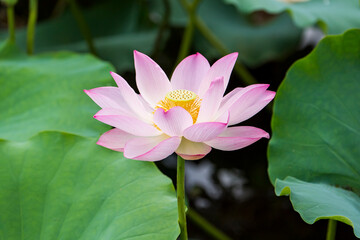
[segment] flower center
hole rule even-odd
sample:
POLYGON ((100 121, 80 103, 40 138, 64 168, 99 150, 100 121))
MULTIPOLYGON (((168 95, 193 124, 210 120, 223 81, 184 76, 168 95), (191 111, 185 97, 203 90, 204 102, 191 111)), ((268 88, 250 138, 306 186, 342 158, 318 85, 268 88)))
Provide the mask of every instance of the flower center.
POLYGON ((155 110, 159 108, 161 108, 165 111, 167 111, 174 107, 179 106, 183 108, 190 113, 190 114, 193 119, 193 123, 195 123, 197 119, 199 112, 200 108, 201 100, 194 92, 187 90, 180 89, 178 90, 174 90, 167 93, 164 99, 158 102, 156 108, 155 106, 155 110))
POLYGON ((171 101, 176 102, 187 102, 195 100, 197 96, 194 92, 187 90, 179 89, 181 90, 175 90, 168 93, 167 93, 165 98, 171 101))

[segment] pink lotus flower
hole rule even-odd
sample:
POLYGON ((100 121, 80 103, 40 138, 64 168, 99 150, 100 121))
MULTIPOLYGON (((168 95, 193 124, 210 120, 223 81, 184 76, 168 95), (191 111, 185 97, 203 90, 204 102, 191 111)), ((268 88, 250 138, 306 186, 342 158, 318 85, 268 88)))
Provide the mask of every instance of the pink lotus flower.
POLYGON ((123 152, 126 158, 147 161, 160 161, 175 152, 185 159, 192 160, 201 159, 210 152, 212 148, 228 151, 239 149, 247 146, 264 137, 269 139, 269 134, 261 129, 249 126, 228 127, 237 124, 251 117, 267 105, 275 97, 275 92, 266 90, 269 84, 256 84, 243 88, 237 88, 223 97, 232 70, 238 54, 232 53, 220 59, 210 67, 208 61, 199 53, 187 57, 176 67, 170 82, 160 67, 149 57, 134 50, 136 81, 140 95, 135 92, 122 77, 112 72, 110 73, 119 87, 101 87, 85 91, 91 99, 102 108, 94 117, 98 120, 116 128, 103 134, 98 141, 97 144, 113 150, 123 152))

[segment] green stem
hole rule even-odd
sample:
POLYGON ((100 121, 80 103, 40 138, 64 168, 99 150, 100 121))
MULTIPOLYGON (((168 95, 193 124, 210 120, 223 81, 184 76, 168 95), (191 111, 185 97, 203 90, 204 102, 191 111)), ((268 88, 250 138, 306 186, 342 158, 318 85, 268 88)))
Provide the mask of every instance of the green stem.
POLYGON ((93 55, 97 55, 96 50, 94 46, 92 36, 90 30, 80 9, 76 1, 77 0, 67 0, 70 6, 71 11, 75 19, 76 20, 82 34, 88 46, 89 50, 93 55))
MULTIPOLYGON (((196 10, 198 5, 201 0, 194 0, 194 1, 188 8, 188 13, 189 17, 188 20, 182 40, 177 60, 177 64, 176 65, 189 54, 191 43, 193 38, 194 30, 194 26, 196 15, 196 10)), ((187 6, 187 4, 186 0, 180 0, 181 4, 187 6)))
POLYGON ((179 224, 181 232, 181 240, 187 240, 188 238, 187 231, 186 216, 185 195, 185 189, 184 185, 185 175, 185 161, 181 156, 177 156, 177 196, 178 206, 179 224))
MULTIPOLYGON (((195 24, 197 28, 201 33, 221 54, 226 55, 230 53, 230 52, 226 47, 216 36, 206 25, 201 19, 197 16, 195 20, 195 24)), ((253 77, 243 64, 238 61, 237 61, 234 68, 235 72, 241 77, 244 82, 248 85, 257 83, 256 79, 253 77)))
POLYGON ((185 29, 184 34, 182 39, 180 48, 176 62, 176 64, 177 66, 179 62, 187 56, 189 52, 194 30, 194 26, 193 22, 190 17, 189 19, 185 29))
POLYGON ((9 40, 11 43, 15 43, 15 22, 14 9, 14 5, 10 5, 8 6, 7 7, 7 14, 8 26, 9 36, 9 40))
POLYGON ((337 221, 332 219, 329 219, 327 231, 326 240, 335 240, 336 230, 337 221))
POLYGON ((229 237, 224 233, 218 229, 204 218, 193 210, 189 208, 187 212, 187 215, 191 221, 192 221, 207 233, 214 239, 219 240, 231 240, 231 238, 229 237))
POLYGON ((157 36, 155 42, 153 53, 151 54, 154 59, 156 59, 158 54, 159 54, 162 49, 163 41, 163 37, 166 30, 168 28, 171 11, 169 0, 162 0, 164 8, 164 15, 159 28, 157 36))
MULTIPOLYGON (((214 47, 223 55, 226 55, 230 53, 230 52, 226 47, 216 36, 208 27, 199 16, 195 16, 194 18, 194 22, 196 27, 201 33, 209 42, 214 47)), ((256 79, 252 76, 245 66, 238 61, 237 61, 234 68, 236 72, 243 80, 247 85, 253 84, 257 83, 256 79)), ((187 2, 186 0, 182 0, 181 3, 188 13, 189 15, 191 12, 191 7, 187 2)))
POLYGON ((37 18, 38 5, 38 1, 36 0, 30 0, 29 9, 29 14, 27 32, 27 53, 30 55, 32 55, 34 50, 34 43, 35 33, 35 29, 37 18))

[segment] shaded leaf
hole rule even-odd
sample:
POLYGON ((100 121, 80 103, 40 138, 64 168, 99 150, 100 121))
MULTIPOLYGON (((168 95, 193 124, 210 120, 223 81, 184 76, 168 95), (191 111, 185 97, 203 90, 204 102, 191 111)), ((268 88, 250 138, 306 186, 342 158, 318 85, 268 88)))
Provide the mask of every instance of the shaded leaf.
MULTIPOLYGON (((231 52, 235 51, 239 52, 239 60, 244 63, 250 66, 256 66, 265 62, 283 57, 297 49, 301 36, 301 30, 294 25, 287 14, 283 14, 279 16, 275 16, 263 23, 254 23, 249 16, 239 13, 234 7, 224 4, 220 1, 215 0, 211 1, 208 0, 199 6, 198 12, 207 25, 213 32, 231 52)), ((220 56, 215 49, 199 34, 196 39, 195 46, 206 55, 212 55, 214 58, 220 56)))
MULTIPOLYGON (((255 23, 248 15, 239 13, 235 7, 216 0, 201 1, 196 12, 199 16, 223 44, 232 52, 239 52, 239 60, 250 66, 256 66, 261 64, 270 60, 278 59, 285 56, 295 50, 298 45, 301 35, 301 30, 294 25, 288 15, 284 14, 280 16, 273 16, 272 19, 260 24, 255 23)), ((208 58, 218 58, 222 56, 198 31, 194 38, 195 49, 208 58)), ((185 27, 188 20, 188 15, 177 0, 171 0, 171 25, 177 27, 185 27)), ((161 5, 154 5, 152 9, 161 10, 161 5)))
POLYGON ((241 11, 247 13, 262 10, 272 13, 280 13, 285 11, 289 12, 297 26, 304 28, 318 23, 325 33, 332 34, 339 34, 351 28, 360 28, 360 13, 359 2, 356 0, 312 0, 296 2, 291 0, 223 0, 234 5, 241 11))
POLYGON ((17 2, 17 0, 1 0, 0 2, 8 6, 11 6, 16 4, 17 2))

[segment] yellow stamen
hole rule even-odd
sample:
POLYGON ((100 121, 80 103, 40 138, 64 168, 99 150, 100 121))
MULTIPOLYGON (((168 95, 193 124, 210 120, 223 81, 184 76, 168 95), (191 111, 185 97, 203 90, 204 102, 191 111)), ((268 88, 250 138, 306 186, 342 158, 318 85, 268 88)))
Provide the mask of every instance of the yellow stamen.
POLYGON ((159 108, 161 108, 165 111, 167 111, 176 106, 179 106, 183 108, 190 113, 194 123, 196 122, 199 112, 200 108, 201 100, 194 92, 187 90, 179 89, 181 90, 174 90, 166 94, 165 99, 158 102, 157 107, 156 105, 155 110, 159 108))

